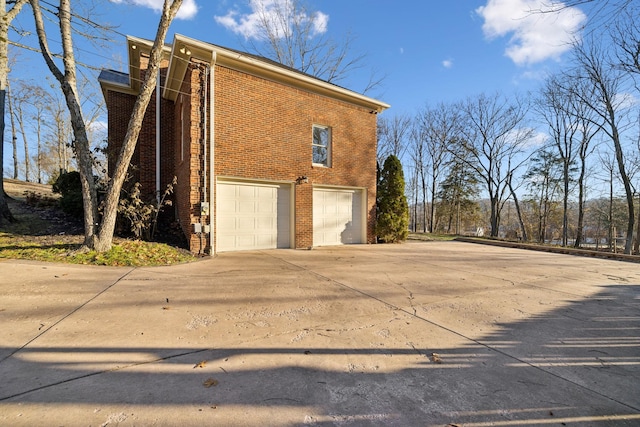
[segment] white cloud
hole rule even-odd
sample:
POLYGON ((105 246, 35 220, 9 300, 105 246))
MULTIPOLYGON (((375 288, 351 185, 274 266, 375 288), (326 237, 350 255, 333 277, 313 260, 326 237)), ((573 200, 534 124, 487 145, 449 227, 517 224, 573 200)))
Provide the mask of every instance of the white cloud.
POLYGON ((518 145, 522 148, 527 149, 540 147, 545 145, 549 138, 548 135, 532 128, 526 127, 514 129, 506 133, 504 137, 505 142, 512 144, 518 145))
MULTIPOLYGON (((286 29, 277 27, 282 24, 279 19, 283 14, 279 11, 290 11, 293 6, 293 0, 250 0, 249 6, 252 12, 244 14, 235 11, 229 11, 225 16, 215 16, 214 18, 217 23, 237 34, 241 35, 246 39, 259 39, 263 25, 261 20, 265 19, 274 24, 274 28, 281 31, 286 29)), ((306 15, 297 15, 296 18, 302 21, 311 21, 314 32, 314 34, 322 34, 326 32, 328 27, 329 15, 319 11, 310 16, 306 15)), ((290 21, 285 24, 290 25, 290 21)))
POLYGON ((640 101, 634 94, 626 92, 622 92, 615 95, 612 101, 615 106, 620 109, 630 109, 635 107, 640 104, 640 101))
POLYGON ((549 70, 545 69, 540 69, 536 70, 528 70, 522 73, 519 77, 520 80, 538 81, 542 81, 547 78, 548 78, 550 74, 549 70))
POLYGON ((445 59, 447 60, 443 60, 442 63, 443 67, 447 68, 448 69, 453 67, 453 60, 451 59, 445 59))
POLYGON ((578 32, 586 19, 586 15, 576 7, 564 7, 563 3, 558 3, 555 11, 543 13, 537 12, 545 7, 545 0, 488 0, 486 5, 476 9, 476 13, 484 19, 483 32, 490 39, 511 35, 505 54, 518 65, 532 64, 549 59, 557 59, 565 52, 571 49, 571 42, 578 36, 578 32))
POLYGON ((525 148, 536 148, 544 146, 549 140, 549 135, 545 133, 538 131, 534 130, 532 135, 530 139, 525 143, 525 148))
MULTIPOLYGON (((124 3, 130 3, 135 5, 149 8, 157 12, 161 12, 163 6, 164 0, 109 0, 113 3, 119 4, 124 3)), ((198 7, 195 0, 184 0, 182 4, 176 17, 178 19, 189 19, 194 18, 198 11, 198 7)))
POLYGON ((324 12, 317 12, 314 17, 313 26, 314 24, 314 30, 316 34, 321 34, 326 32, 328 27, 329 16, 328 15, 323 13, 324 12))

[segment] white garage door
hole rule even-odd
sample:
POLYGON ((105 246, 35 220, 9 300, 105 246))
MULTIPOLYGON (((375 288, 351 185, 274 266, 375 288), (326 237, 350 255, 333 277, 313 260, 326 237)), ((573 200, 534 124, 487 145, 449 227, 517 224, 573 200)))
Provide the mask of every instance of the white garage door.
POLYGON ((289 248, 291 244, 290 197, 291 191, 289 185, 281 184, 265 184, 230 182, 217 182, 217 251, 253 250, 258 249, 289 248))
POLYGON ((363 190, 326 189, 316 188, 313 193, 313 242, 314 246, 334 245, 358 243, 364 243, 364 236, 363 190))

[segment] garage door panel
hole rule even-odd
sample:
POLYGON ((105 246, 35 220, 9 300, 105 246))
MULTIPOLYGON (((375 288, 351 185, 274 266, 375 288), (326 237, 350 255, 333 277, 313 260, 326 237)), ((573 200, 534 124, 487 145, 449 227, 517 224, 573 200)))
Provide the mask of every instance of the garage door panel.
POLYGON ((260 232, 262 230, 271 230, 275 228, 277 231, 277 223, 274 218, 270 218, 258 217, 260 218, 256 218, 256 231, 260 232))
POLYGON ((290 247, 290 186, 274 184, 260 184, 232 182, 219 182, 217 187, 218 191, 217 208, 217 235, 217 251, 227 251, 276 248, 281 247, 290 247))
POLYGON ((363 191, 359 190, 321 189, 314 189, 313 202, 314 246, 349 244, 363 242, 363 218, 362 207, 363 191))
POLYGON ((255 197, 255 188, 253 187, 241 185, 240 186, 236 186, 236 190, 235 192, 238 197, 245 199, 254 199, 255 197))

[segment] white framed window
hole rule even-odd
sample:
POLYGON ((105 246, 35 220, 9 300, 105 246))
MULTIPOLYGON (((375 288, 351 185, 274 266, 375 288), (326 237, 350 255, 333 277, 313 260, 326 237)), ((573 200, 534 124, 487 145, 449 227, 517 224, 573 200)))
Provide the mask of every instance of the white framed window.
POLYGON ((331 167, 331 130, 328 126, 318 125, 313 125, 312 155, 312 163, 315 165, 319 165, 327 167, 331 167))

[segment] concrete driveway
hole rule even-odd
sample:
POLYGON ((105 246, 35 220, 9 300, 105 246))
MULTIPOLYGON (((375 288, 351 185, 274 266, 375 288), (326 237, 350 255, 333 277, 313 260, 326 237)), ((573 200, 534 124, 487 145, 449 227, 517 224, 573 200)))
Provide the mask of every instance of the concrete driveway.
POLYGON ((328 247, 308 251, 282 250, 223 254, 194 264, 155 268, 107 268, 14 261, 0 261, 0 425, 93 426, 120 425, 215 425, 262 426, 266 425, 517 426, 533 425, 640 426, 640 265, 628 263, 454 242, 426 242, 391 245, 328 247))

